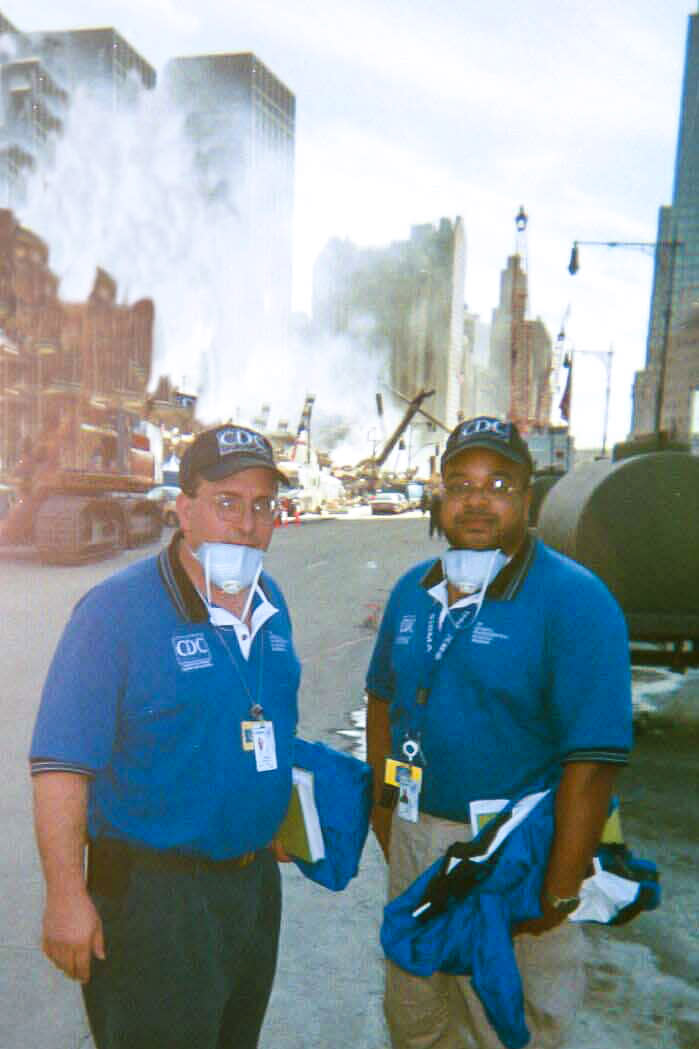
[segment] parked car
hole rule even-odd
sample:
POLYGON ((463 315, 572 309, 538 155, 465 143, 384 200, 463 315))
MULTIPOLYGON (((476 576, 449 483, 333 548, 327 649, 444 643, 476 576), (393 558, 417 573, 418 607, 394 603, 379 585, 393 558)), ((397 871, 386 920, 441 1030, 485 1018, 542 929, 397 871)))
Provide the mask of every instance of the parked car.
POLYGON ((408 509, 408 502, 406 498, 402 493, 396 492, 380 492, 370 498, 369 502, 372 514, 398 514, 403 512, 408 509))
POLYGON ((167 526, 173 527, 177 527, 179 523, 175 502, 181 490, 178 486, 170 485, 158 485, 151 489, 147 494, 147 498, 158 503, 163 523, 167 526))

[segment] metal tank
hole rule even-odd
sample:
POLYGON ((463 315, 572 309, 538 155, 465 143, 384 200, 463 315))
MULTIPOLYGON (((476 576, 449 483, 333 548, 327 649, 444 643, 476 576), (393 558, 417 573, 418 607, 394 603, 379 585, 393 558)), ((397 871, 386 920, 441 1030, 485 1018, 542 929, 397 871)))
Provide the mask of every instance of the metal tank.
POLYGON ((618 461, 601 460, 581 465, 559 480, 548 492, 540 510, 537 533, 546 544, 580 562, 601 577, 618 600, 626 616, 632 641, 674 641, 676 658, 673 662, 652 653, 636 662, 670 663, 679 667, 699 664, 699 457, 677 450, 630 456, 618 461))
POLYGON ((553 469, 538 471, 534 474, 530 484, 531 493, 528 520, 529 526, 534 529, 537 525, 543 502, 551 488, 563 477, 563 471, 553 469))

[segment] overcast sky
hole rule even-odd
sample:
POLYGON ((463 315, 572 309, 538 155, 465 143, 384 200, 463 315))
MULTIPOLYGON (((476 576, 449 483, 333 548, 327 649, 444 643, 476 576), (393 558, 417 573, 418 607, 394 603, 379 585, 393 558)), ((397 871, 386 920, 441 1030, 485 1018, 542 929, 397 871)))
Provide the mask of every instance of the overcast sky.
POLYGON ((113 25, 158 69, 173 55, 218 51, 253 51, 294 91, 297 101, 295 301, 298 308, 309 309, 312 261, 330 236, 345 236, 361 244, 379 244, 408 236, 410 225, 462 214, 467 234, 466 302, 487 321, 498 299, 500 271, 515 247, 514 216, 522 203, 529 216, 527 241, 531 315, 541 315, 554 337, 567 310, 568 345, 577 351, 573 427, 579 446, 599 444, 602 434, 605 370, 599 354, 614 348, 610 438, 623 439, 629 427, 632 372, 643 365, 652 269, 650 253, 582 247, 579 274, 572 279, 566 269, 572 240, 654 240, 658 207, 671 199, 687 20, 694 7, 686 0, 393 0, 117 0, 0 0, 0 9, 21 31, 113 25))

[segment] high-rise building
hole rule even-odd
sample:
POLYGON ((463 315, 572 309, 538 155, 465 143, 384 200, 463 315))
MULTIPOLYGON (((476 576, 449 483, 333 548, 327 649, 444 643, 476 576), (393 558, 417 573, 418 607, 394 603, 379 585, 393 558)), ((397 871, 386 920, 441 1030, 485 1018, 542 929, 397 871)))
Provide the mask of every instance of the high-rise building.
POLYGON ((18 30, 5 16, 0 13, 0 205, 11 206, 21 200, 24 181, 28 173, 39 163, 50 157, 55 134, 61 129, 67 96, 41 60, 32 53, 29 38, 18 30))
POLYGON ((134 101, 142 89, 154 89, 156 82, 156 71, 113 27, 95 28, 31 33, 28 37, 34 50, 53 71, 67 90, 72 93, 80 84, 89 84, 91 92, 97 92, 102 102, 113 108, 119 108, 134 101))
POLYGON ((699 353, 695 338, 686 339, 687 323, 699 304, 699 13, 689 17, 672 205, 660 207, 645 369, 637 373, 634 381, 632 432, 634 436, 662 429, 679 438, 690 438, 693 406, 699 395, 699 353))
POLYGON ((527 319, 528 281, 520 254, 508 257, 507 267, 501 272, 500 302, 493 312, 491 334, 489 370, 499 381, 491 387, 496 394, 496 398, 490 409, 493 414, 513 419, 523 433, 548 425, 551 408, 550 378, 552 355, 551 339, 542 321, 527 319))
POLYGON ((0 13, 0 204, 10 208, 22 202, 27 175, 38 166, 50 163, 57 136, 62 132, 71 95, 80 84, 89 84, 91 95, 99 97, 102 105, 112 109, 120 108, 134 99, 141 89, 155 87, 156 72, 115 29, 110 28, 28 33, 21 32, 0 13))
POLYGON ((466 386, 471 369, 468 357, 473 351, 464 336, 465 235, 463 221, 459 216, 453 222, 444 217, 436 228, 430 224, 412 227, 410 240, 393 243, 385 248, 359 249, 347 241, 331 240, 315 263, 313 282, 313 321, 320 329, 331 334, 347 334, 376 356, 385 355, 389 384, 410 399, 421 389, 434 389, 436 394, 425 403, 425 409, 451 429, 462 416, 467 401, 466 386))
POLYGON ((246 308, 261 341, 278 345, 287 335, 291 309, 292 235, 295 140, 295 96, 253 53, 211 54, 173 58, 166 67, 163 81, 185 116, 186 127, 193 143, 197 164, 208 198, 234 208, 240 228, 239 254, 246 259, 244 278, 248 289, 246 308))

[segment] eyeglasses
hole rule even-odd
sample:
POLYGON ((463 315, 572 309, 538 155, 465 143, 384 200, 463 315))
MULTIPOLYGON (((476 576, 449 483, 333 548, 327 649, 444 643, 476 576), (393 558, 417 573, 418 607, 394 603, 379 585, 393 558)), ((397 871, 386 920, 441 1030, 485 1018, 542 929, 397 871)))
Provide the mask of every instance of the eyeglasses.
MULTIPOLYGON (((230 523, 242 520, 245 513, 247 504, 245 499, 237 495, 223 493, 213 496, 213 503, 217 516, 222 520, 230 523)), ((258 497, 249 504, 254 517, 262 523, 267 524, 273 522, 277 514, 279 506, 279 500, 275 497, 258 497)))
POLYGON ((481 486, 467 480, 445 484, 440 487, 444 497, 455 500, 462 499, 475 493, 481 494, 487 498, 507 497, 517 493, 521 494, 522 490, 512 483, 508 478, 501 476, 491 476, 481 486))

